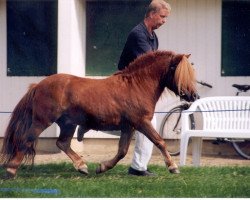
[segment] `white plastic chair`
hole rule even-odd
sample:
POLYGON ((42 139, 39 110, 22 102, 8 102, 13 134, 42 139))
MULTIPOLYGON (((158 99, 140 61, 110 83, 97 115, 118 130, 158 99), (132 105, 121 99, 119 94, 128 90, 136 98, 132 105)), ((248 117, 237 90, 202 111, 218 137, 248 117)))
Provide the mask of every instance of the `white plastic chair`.
POLYGON ((208 97, 199 99, 192 104, 189 109, 185 111, 182 115, 182 123, 180 153, 180 166, 185 165, 186 161, 188 144, 190 137, 192 137, 192 148, 193 166, 200 166, 200 160, 202 148, 202 138, 250 138, 250 96, 218 96, 216 97, 208 97), (202 120, 203 125, 201 129, 195 130, 190 129, 190 119, 189 115, 193 114, 195 112, 201 112, 202 120))

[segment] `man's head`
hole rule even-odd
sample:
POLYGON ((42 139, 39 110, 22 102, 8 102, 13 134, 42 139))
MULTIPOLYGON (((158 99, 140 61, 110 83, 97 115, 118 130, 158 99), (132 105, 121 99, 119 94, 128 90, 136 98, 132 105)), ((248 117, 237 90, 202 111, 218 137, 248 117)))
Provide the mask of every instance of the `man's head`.
POLYGON ((163 0, 152 0, 152 1, 148 7, 145 16, 145 20, 147 20, 149 22, 152 29, 153 30, 157 29, 165 23, 167 18, 169 15, 171 10, 171 6, 166 2, 163 0))

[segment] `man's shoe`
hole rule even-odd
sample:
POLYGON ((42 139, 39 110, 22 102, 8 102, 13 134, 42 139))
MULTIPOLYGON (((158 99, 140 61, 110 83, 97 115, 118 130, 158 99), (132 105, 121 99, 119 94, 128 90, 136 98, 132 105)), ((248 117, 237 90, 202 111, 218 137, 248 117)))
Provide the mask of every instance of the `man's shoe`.
POLYGON ((129 176, 130 175, 143 176, 155 176, 157 175, 153 173, 148 170, 144 171, 140 171, 132 168, 131 166, 128 171, 129 176))

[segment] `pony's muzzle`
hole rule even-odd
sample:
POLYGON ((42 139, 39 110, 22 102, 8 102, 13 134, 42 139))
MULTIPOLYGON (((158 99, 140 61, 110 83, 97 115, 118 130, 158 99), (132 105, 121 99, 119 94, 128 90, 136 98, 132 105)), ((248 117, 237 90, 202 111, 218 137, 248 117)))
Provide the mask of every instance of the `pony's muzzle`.
POLYGON ((199 93, 195 93, 191 94, 189 92, 185 92, 185 93, 182 91, 181 90, 180 97, 180 98, 185 100, 186 101, 190 102, 194 102, 195 100, 200 98, 198 94, 199 93))
POLYGON ((198 99, 200 99, 200 97, 198 93, 193 93, 191 96, 191 100, 189 101, 193 102, 198 99))

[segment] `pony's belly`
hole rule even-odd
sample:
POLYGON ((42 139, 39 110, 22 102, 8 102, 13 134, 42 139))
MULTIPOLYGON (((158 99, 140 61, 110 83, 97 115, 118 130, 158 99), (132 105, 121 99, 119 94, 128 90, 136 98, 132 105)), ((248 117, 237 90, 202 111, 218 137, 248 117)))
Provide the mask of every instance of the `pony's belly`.
POLYGON ((101 131, 120 131, 121 129, 121 127, 116 125, 108 125, 104 124, 106 125, 102 124, 97 124, 94 126, 90 126, 89 128, 94 130, 101 131))

